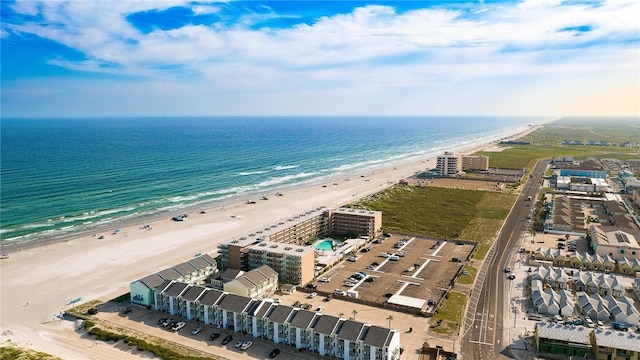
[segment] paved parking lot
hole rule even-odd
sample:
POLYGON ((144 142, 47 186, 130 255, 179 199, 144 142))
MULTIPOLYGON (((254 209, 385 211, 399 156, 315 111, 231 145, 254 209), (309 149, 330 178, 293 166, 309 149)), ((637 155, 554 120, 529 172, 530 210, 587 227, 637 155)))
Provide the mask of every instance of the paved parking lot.
POLYGON ((345 261, 337 265, 319 278, 329 278, 330 282, 317 282, 317 292, 324 294, 332 294, 338 289, 346 292, 353 291, 357 293, 359 299, 380 304, 386 303, 391 295, 401 295, 426 300, 431 300, 438 303, 453 279, 473 250, 475 245, 462 242, 439 240, 406 236, 394 235, 377 244, 373 243, 366 247, 371 249, 367 252, 359 252, 355 261, 345 261), (363 272, 374 280, 370 282, 365 279, 359 281, 354 285, 346 285, 344 281, 357 272, 363 272), (382 253, 392 255, 383 258, 382 253), (397 242, 405 240, 403 245, 397 242), (390 257, 400 253, 398 257, 390 257), (458 262, 451 261, 455 258, 458 262))

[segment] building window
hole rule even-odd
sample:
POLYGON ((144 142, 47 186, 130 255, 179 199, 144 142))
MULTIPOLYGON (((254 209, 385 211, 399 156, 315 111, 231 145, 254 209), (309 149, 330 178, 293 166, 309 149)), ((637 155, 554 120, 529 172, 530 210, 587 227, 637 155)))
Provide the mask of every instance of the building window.
POLYGON ((625 253, 625 249, 620 249, 620 253, 623 254, 625 253))

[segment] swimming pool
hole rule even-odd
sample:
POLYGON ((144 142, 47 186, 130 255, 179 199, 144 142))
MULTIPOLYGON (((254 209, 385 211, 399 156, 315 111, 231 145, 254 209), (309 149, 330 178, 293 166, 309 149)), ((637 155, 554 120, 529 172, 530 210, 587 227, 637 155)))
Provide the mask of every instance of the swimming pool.
POLYGON ((333 242, 333 240, 323 240, 315 244, 315 249, 318 250, 327 251, 331 251, 333 250, 332 246, 333 242))

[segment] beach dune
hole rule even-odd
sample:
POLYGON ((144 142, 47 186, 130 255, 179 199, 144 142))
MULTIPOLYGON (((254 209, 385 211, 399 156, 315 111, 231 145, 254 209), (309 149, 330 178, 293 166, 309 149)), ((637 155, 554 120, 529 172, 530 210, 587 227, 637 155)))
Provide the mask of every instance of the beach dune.
MULTIPOLYGON (((183 221, 173 221, 168 218, 145 223, 148 227, 137 224, 119 228, 119 232, 110 229, 92 234, 77 236, 35 247, 11 252, 9 257, 0 263, 2 290, 0 320, 0 340, 14 342, 20 346, 46 352, 64 359, 113 359, 138 358, 106 343, 96 342, 79 336, 73 323, 53 319, 55 315, 69 308, 71 299, 80 298, 80 303, 96 299, 107 300, 128 292, 130 282, 189 259, 198 253, 208 253, 215 257, 217 244, 261 226, 319 206, 335 208, 382 190, 396 183, 400 179, 435 166, 435 159, 431 158, 353 177, 346 181, 342 179, 330 183, 287 191, 281 196, 266 194, 270 200, 256 200, 255 204, 247 204, 243 201, 207 209, 202 213, 194 211, 183 221)), ((456 150, 463 153, 470 153, 489 147, 494 143, 456 150)))

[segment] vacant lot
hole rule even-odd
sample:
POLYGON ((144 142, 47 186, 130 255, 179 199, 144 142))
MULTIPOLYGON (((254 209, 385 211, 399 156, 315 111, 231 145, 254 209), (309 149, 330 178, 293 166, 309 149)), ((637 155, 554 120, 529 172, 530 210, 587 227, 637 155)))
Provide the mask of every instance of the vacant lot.
MULTIPOLYGON (((360 299, 382 305, 388 301, 391 295, 401 295, 425 300, 433 300, 436 304, 440 302, 446 291, 452 283, 456 275, 470 255, 475 245, 466 243, 395 235, 378 244, 370 244, 370 252, 359 252, 355 262, 345 261, 322 276, 332 279, 327 283, 318 282, 318 292, 330 294, 336 290, 357 292, 360 299), (364 279, 353 285, 344 284, 349 277, 358 272, 364 272, 374 280, 370 282, 364 279), (382 257, 381 253, 391 254, 403 252, 405 256, 398 256, 397 260, 382 257), (402 239, 409 239, 406 244, 398 248, 394 247, 402 239), (461 262, 453 262, 452 258, 457 258, 461 262)), ((432 307, 423 309, 429 311, 432 307)))
POLYGON ((482 259, 492 244, 504 220, 507 216, 518 195, 514 194, 491 191, 468 190, 430 186, 422 187, 396 186, 353 205, 353 207, 383 211, 383 229, 388 232, 410 233, 428 237, 450 239, 454 240, 461 239, 478 243, 479 247, 474 258, 482 259))

